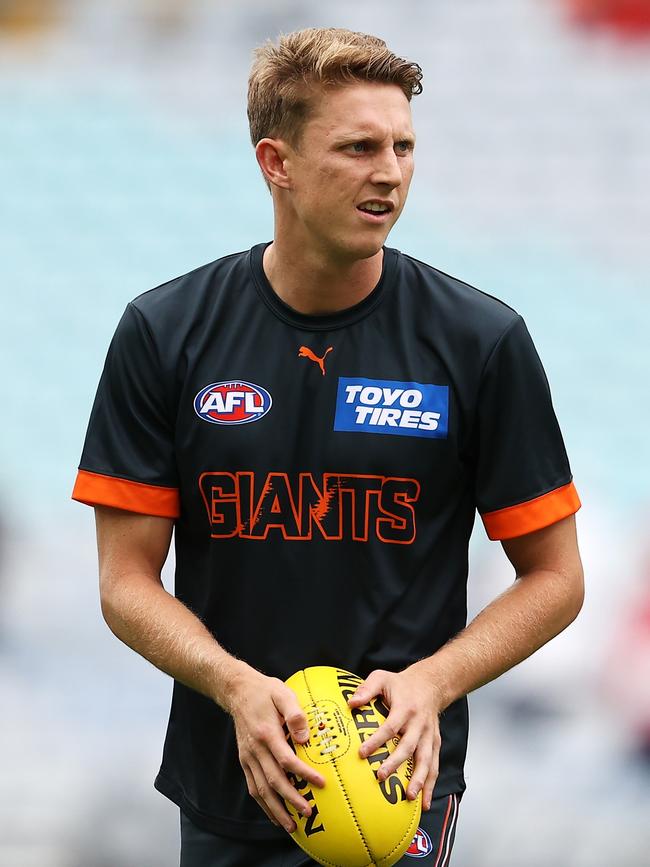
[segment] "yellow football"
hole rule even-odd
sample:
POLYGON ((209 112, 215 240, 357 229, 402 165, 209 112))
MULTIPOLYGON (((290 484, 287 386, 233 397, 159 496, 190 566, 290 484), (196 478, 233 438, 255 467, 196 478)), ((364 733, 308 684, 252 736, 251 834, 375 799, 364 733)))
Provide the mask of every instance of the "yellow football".
POLYGON ((318 770, 325 780, 325 787, 314 786, 292 773, 288 774, 290 781, 311 806, 311 816, 303 817, 290 803, 284 802, 297 826, 291 837, 314 860, 329 867, 392 867, 407 850, 416 832, 421 814, 421 793, 413 800, 407 799, 406 791, 413 772, 412 756, 385 780, 377 780, 377 773, 381 764, 399 743, 399 738, 394 738, 364 759, 359 757, 359 747, 385 720, 389 712, 380 698, 373 699, 371 703, 358 708, 350 708, 346 702, 362 681, 360 677, 345 670, 327 666, 315 666, 296 672, 285 682, 295 692, 308 720, 310 731, 309 741, 302 745, 288 737, 288 743, 300 759, 318 770))

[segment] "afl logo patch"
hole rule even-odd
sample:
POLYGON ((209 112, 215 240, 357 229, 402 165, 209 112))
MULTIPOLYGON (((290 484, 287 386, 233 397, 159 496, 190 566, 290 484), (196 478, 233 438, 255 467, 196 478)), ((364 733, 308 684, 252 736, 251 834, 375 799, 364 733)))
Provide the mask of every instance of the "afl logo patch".
POLYGON ((214 424, 225 425, 236 425, 257 421, 270 411, 272 400, 270 393, 265 389, 258 385, 242 381, 225 381, 208 385, 197 394, 194 400, 194 409, 199 418, 214 424))
POLYGON ((430 838, 426 831, 418 827, 418 828, 411 844, 405 854, 411 857, 417 858, 421 858, 425 857, 432 852, 433 848, 430 838))

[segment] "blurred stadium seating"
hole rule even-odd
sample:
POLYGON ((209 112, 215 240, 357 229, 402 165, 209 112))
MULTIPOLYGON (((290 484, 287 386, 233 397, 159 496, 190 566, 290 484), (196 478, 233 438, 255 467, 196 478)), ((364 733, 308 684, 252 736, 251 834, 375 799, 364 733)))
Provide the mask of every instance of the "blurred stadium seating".
MULTIPOLYGON (((524 315, 546 366, 584 509, 578 518, 588 585, 586 609, 572 628, 529 661, 474 696, 467 780, 454 861, 460 867, 606 867, 649 867, 650 770, 638 708, 650 705, 648 620, 632 616, 649 591, 647 528, 650 511, 649 397, 650 267, 650 42, 621 40, 610 29, 575 26, 562 3, 502 0, 486 4, 413 0, 406 11, 386 2, 316 4, 291 0, 229 2, 0 0, 0 272, 3 306, 0 328, 3 399, 0 474, 0 627, 0 864, 19 867, 167 867, 178 863, 177 811, 150 787, 159 762, 171 690, 169 681, 111 637, 99 614, 91 512, 68 501, 87 418, 109 338, 127 300, 164 280, 272 235, 270 202, 253 160, 245 120, 246 76, 254 44, 283 30, 332 24, 375 32, 423 65, 425 92, 413 102, 418 139, 416 180, 407 210, 389 242, 504 299, 524 315), (643 636, 629 650, 630 623, 643 636)), ((473 539, 470 608, 474 613, 512 579, 501 548, 487 542, 479 525, 473 539)))

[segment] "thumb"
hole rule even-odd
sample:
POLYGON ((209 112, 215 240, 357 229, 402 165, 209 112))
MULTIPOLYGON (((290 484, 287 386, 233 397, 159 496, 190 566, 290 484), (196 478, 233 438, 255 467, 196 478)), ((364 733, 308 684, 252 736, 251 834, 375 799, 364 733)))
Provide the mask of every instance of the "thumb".
POLYGON ((348 699, 348 704, 352 706, 358 706, 367 703, 373 695, 372 689, 368 686, 367 682, 363 682, 357 687, 355 691, 348 699))
POLYGON ((390 674, 386 671, 379 669, 374 669, 363 682, 359 684, 355 691, 348 699, 349 706, 358 706, 369 703, 374 697, 381 694, 387 683, 390 674))
POLYGON ((310 735, 308 723, 306 715, 300 705, 294 692, 289 689, 289 694, 285 696, 277 703, 278 709, 283 715, 291 737, 296 742, 303 743, 309 739, 310 735))

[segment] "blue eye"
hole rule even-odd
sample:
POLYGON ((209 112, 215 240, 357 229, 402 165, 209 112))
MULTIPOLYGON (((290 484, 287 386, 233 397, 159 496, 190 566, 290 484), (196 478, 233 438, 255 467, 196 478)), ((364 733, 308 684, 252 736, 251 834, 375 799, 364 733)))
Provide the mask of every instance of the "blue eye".
POLYGON ((363 142, 356 142, 352 144, 353 151, 357 153, 361 153, 365 151, 366 149, 366 144, 363 142))

